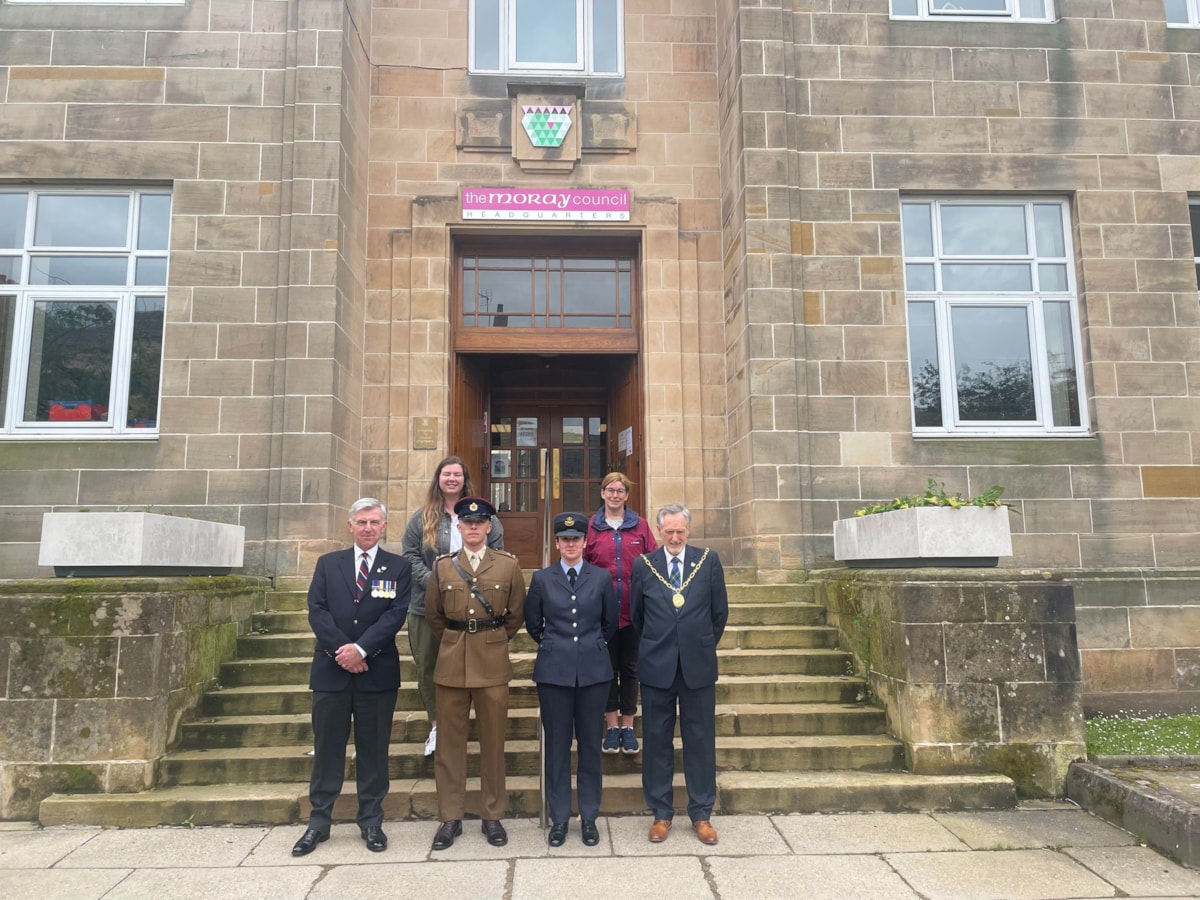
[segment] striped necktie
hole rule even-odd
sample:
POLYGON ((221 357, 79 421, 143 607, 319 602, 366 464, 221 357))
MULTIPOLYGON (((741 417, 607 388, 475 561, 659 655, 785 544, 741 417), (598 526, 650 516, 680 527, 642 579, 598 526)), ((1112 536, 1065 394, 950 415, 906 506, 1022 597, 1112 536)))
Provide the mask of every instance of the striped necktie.
POLYGON ((357 599, 361 598, 365 593, 369 578, 368 557, 367 553, 363 552, 361 556, 361 561, 357 578, 357 599))

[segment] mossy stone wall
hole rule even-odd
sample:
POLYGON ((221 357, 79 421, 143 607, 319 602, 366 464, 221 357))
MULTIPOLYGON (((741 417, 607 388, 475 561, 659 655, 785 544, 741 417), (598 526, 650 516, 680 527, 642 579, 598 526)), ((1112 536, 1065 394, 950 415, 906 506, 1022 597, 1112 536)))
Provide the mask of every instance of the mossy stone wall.
POLYGON ((234 656, 237 637, 247 629, 252 614, 262 610, 270 583, 264 578, 228 577, 179 578, 107 578, 0 581, 0 722, 0 819, 33 819, 41 800, 53 792, 131 792, 152 786, 158 761, 176 740, 181 722, 195 708, 204 691, 215 685, 221 664, 234 656))
POLYGON ((1055 576, 996 570, 838 570, 811 573, 846 646, 853 653, 857 671, 866 677, 871 692, 887 711, 889 731, 904 743, 908 767, 917 774, 992 772, 1012 777, 1023 797, 1061 797, 1071 761, 1085 756, 1082 682, 1072 587, 1055 576))

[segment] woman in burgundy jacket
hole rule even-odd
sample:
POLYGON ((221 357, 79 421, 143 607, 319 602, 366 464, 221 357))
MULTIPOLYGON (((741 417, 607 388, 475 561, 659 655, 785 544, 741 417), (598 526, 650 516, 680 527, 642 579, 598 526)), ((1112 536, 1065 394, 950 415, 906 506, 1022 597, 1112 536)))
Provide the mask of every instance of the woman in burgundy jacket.
POLYGON ((606 708, 606 732, 602 746, 602 752, 636 754, 641 749, 633 728, 638 699, 638 636, 631 623, 630 606, 630 582, 634 564, 640 555, 657 549, 657 543, 648 522, 625 505, 632 484, 622 472, 612 472, 603 479, 601 485, 602 506, 589 522, 584 557, 589 563, 609 570, 620 607, 619 626, 616 636, 607 642, 614 673, 606 708))

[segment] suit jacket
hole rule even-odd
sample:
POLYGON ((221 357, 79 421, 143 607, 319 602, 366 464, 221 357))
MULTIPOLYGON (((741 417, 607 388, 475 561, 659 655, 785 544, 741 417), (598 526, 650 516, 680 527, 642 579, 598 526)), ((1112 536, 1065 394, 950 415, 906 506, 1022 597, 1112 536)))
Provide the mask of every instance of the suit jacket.
POLYGON ((349 689, 353 678, 356 689, 366 691, 395 691, 400 685, 400 663, 395 638, 405 620, 411 588, 411 564, 403 557, 378 548, 367 590, 359 602, 355 602, 357 574, 356 559, 357 548, 329 552, 318 559, 308 594, 309 622, 317 639, 310 674, 310 690, 339 691, 349 689), (347 643, 357 643, 366 653, 367 671, 354 675, 340 667, 334 658, 338 648, 347 643), (372 597, 371 585, 376 582, 393 582, 394 597, 372 597))
POLYGON ((617 631, 619 610, 611 577, 607 571, 582 560, 578 563, 576 585, 573 590, 562 567, 558 562, 533 574, 525 606, 525 626, 539 646, 532 676, 534 682, 571 687, 611 682, 613 674, 607 643, 617 631))
POLYGON ((696 575, 683 591, 685 603, 678 613, 672 603, 665 547, 638 558, 633 570, 630 599, 632 623, 640 635, 638 676, 640 681, 653 687, 667 689, 674 683, 676 672, 681 671, 686 687, 693 689, 714 684, 718 678, 716 649, 728 620, 728 601, 723 569, 717 554, 711 550, 701 566, 702 549, 687 545, 684 553, 682 579, 685 583, 694 571, 696 575), (647 565, 647 560, 662 579, 657 578, 647 565))
MULTIPOLYGON (((473 597, 468 584, 453 566, 453 556, 445 555, 435 560, 426 589, 425 599, 427 624, 440 641, 440 649, 434 671, 434 683, 449 687, 484 687, 506 684, 512 679, 512 668, 508 652, 508 642, 522 626, 525 595, 524 577, 517 558, 508 552, 488 547, 473 579, 497 616, 505 615, 505 627, 475 633, 446 629, 447 620, 487 619, 488 611, 473 597)), ((464 548, 455 557, 470 576, 471 570, 464 548)))

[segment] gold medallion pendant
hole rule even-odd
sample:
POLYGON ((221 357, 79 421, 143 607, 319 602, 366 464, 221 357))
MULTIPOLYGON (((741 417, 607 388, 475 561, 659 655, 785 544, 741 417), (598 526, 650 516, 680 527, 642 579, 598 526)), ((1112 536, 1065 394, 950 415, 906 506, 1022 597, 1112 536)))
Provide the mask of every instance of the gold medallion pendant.
POLYGON ((684 594, 678 592, 673 594, 672 598, 672 602, 675 608, 683 608, 685 601, 684 594))

